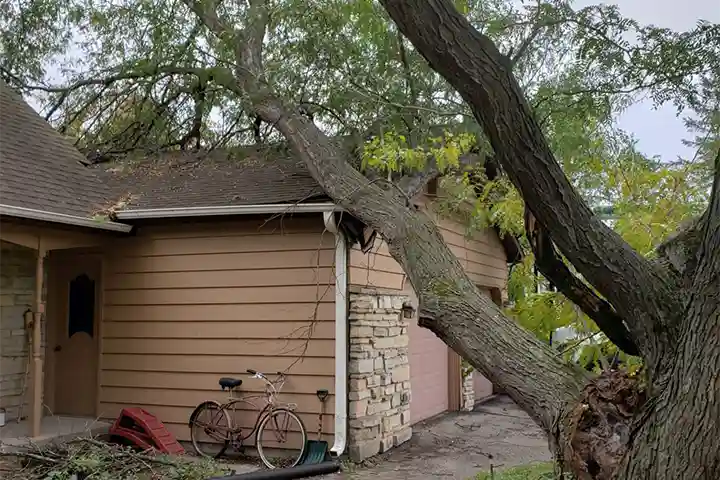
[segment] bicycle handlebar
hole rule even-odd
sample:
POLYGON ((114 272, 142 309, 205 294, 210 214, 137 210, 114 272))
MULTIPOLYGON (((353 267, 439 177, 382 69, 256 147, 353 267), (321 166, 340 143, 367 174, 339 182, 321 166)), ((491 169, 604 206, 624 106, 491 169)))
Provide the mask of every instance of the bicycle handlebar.
MULTIPOLYGON (((247 369, 247 373, 251 375, 257 376, 264 379, 268 380, 266 375, 261 372, 251 369, 247 369)), ((282 377, 286 375, 282 372, 277 372, 277 375, 282 377)))

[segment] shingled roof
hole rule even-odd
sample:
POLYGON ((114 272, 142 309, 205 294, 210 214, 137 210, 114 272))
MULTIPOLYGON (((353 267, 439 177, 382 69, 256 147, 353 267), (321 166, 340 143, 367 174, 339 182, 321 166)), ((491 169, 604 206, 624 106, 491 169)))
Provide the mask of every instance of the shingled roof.
POLYGON ((112 190, 117 208, 126 211, 145 209, 155 209, 246 205, 330 201, 328 196, 311 176, 303 162, 293 157, 284 148, 270 147, 246 147, 232 150, 194 151, 168 151, 150 155, 129 156, 117 161, 95 165, 96 172, 112 190))
POLYGON ((27 208, 52 213, 88 218, 103 207, 107 199, 108 189, 92 170, 83 165, 85 158, 69 141, 54 129, 42 118, 15 92, 0 79, 0 204, 15 207, 27 208))

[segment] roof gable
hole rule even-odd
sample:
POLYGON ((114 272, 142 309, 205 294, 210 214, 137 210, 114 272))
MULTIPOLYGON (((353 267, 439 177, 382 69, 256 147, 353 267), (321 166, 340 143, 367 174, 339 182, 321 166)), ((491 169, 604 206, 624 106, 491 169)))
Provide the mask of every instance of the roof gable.
POLYGON ((84 156, 64 137, 35 112, 32 107, 0 79, 0 204, 80 217, 90 217, 104 206, 108 190, 94 172, 83 165, 84 156))

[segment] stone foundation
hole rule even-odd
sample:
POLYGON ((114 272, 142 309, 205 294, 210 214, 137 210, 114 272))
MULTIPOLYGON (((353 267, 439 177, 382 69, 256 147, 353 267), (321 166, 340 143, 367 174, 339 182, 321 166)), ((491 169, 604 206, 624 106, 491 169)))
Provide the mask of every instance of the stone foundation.
POLYGON ((353 461, 360 461, 399 445, 410 439, 412 432, 410 425, 410 378, 408 352, 409 337, 408 332, 409 320, 403 317, 403 303, 409 299, 398 291, 349 286, 349 328, 350 334, 349 377, 349 455, 353 461))
MULTIPOLYGON (((20 405, 23 401, 27 402, 30 397, 31 383, 30 375, 25 373, 28 366, 28 349, 29 339, 25 327, 24 312, 34 307, 36 251, 3 241, 0 245, 0 406, 6 410, 6 421, 17 417, 20 405), (27 382, 23 396, 23 382, 27 382)), ((23 411, 23 416, 30 414, 27 404, 23 411)))
POLYGON ((462 386, 462 393, 461 400, 462 402, 461 409, 465 411, 472 411, 474 408, 475 399, 473 371, 471 370, 466 372, 463 368, 463 374, 464 376, 462 386))

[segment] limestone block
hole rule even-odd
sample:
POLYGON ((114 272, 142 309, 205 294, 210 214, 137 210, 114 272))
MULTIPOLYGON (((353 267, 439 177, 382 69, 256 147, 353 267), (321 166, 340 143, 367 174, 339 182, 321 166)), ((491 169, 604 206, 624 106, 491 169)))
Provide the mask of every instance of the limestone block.
POLYGON ((411 427, 406 427, 394 433, 394 442, 396 446, 404 443, 409 440, 412 436, 412 431, 411 427))
POLYGON ((355 462, 360 462, 364 460, 380 453, 380 438, 353 443, 349 447, 349 457, 355 462))
POLYGON ((392 371, 392 378, 394 383, 409 381, 410 379, 409 365, 401 365, 396 367, 392 371))

